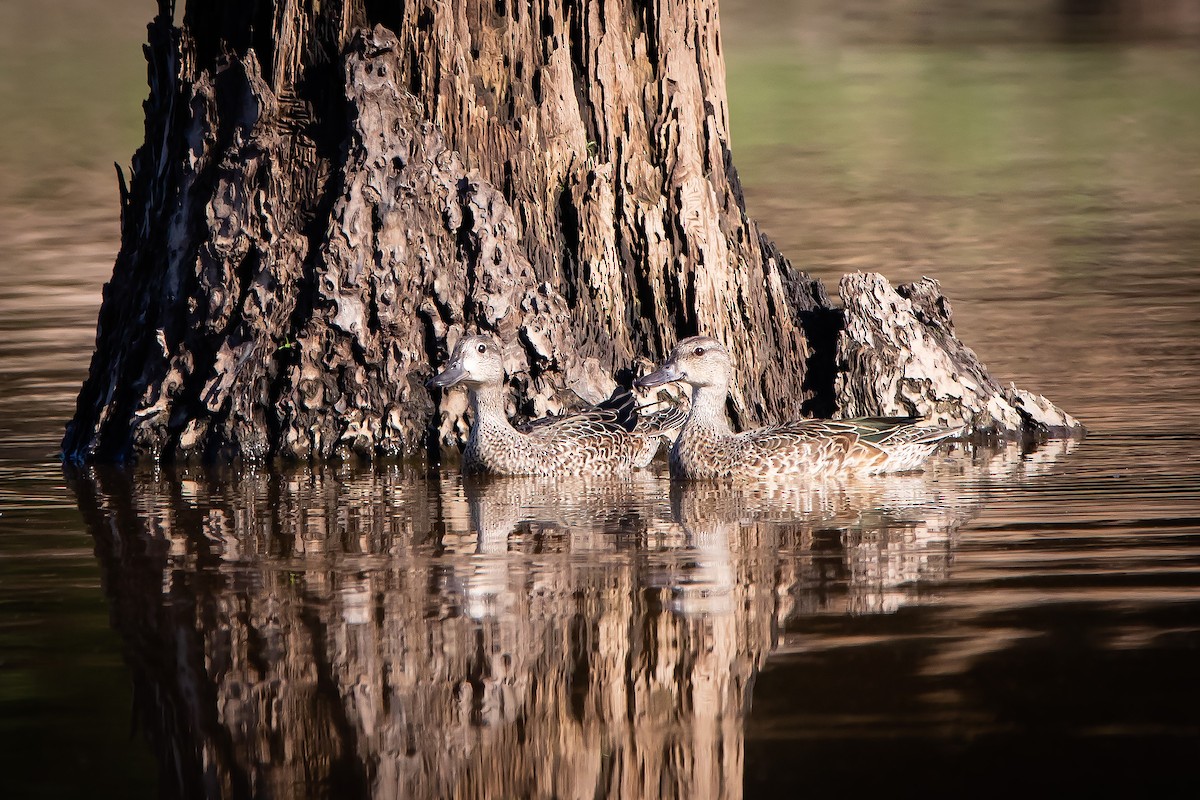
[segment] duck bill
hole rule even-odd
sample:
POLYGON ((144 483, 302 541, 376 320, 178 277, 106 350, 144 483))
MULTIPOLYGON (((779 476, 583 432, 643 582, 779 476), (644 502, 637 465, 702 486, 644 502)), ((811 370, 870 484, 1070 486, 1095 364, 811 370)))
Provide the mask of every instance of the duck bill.
POLYGON ((456 385, 464 380, 468 375, 467 371, 460 365, 453 365, 448 367, 436 375, 427 382, 427 386, 431 387, 446 388, 456 385))
POLYGON ((659 386, 676 381, 681 380, 683 376, 677 366, 672 362, 668 362, 657 370, 636 380, 634 385, 639 388, 649 388, 659 386))

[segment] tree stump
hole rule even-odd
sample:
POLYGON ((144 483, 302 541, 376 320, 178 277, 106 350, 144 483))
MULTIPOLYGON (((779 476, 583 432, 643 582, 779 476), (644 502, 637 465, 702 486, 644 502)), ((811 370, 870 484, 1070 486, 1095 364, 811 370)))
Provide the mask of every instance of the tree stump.
POLYGON ((1072 436, 1083 431, 1081 423, 1043 398, 1012 386, 1006 389, 991 377, 974 352, 955 338, 950 305, 936 280, 929 279, 893 288, 878 274, 854 274, 844 276, 838 289, 844 304, 844 321, 837 342, 838 367, 835 388, 838 416, 916 415, 951 426, 964 425, 977 437, 1005 437, 1017 434, 1037 438, 1072 436))
MULTIPOLYGON (((149 30, 146 136, 121 199, 122 243, 99 317, 96 352, 62 445, 68 460, 329 458, 340 455, 405 455, 462 439, 466 406, 459 395, 431 396, 423 383, 463 331, 490 331, 504 342, 515 415, 537 416, 606 396, 640 359, 659 359, 678 337, 705 332, 727 343, 738 368, 728 409, 737 425, 858 408, 834 389, 838 366, 831 349, 842 319, 819 282, 794 269, 747 216, 731 156, 717 2, 467 2, 188 3, 178 28, 171 0, 162 0, 149 30)), ((1002 433, 1019 433, 1027 421, 1008 416, 1002 433)), ((849 368, 884 366, 860 357, 849 368)))

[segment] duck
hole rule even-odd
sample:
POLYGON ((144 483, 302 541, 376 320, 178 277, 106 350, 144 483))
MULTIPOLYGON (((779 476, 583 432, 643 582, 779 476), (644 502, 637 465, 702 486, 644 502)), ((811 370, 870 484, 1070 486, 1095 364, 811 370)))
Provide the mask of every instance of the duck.
POLYGON ((679 381, 691 386, 691 409, 668 454, 671 477, 685 480, 762 479, 792 476, 815 479, 919 470, 942 441, 960 435, 963 429, 930 425, 918 417, 872 417, 845 419, 802 419, 734 433, 724 411, 732 374, 732 361, 726 347, 717 338, 694 336, 679 341, 659 368, 635 381, 636 388, 648 389, 679 381))
POLYGON ((488 334, 462 336, 454 347, 445 367, 427 383, 432 387, 444 389, 462 385, 467 389, 473 420, 463 456, 463 471, 469 474, 547 476, 615 475, 649 466, 663 441, 682 425, 685 414, 680 408, 643 413, 630 391, 619 392, 606 403, 579 412, 548 416, 515 428, 505 414, 506 389, 501 345, 488 334))

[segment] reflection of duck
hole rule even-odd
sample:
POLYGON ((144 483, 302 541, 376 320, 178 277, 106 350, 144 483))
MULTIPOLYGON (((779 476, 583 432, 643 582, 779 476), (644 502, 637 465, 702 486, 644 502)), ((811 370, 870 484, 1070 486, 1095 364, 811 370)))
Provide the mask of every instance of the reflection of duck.
POLYGON ((625 476, 616 476, 551 478, 546 476, 462 476, 461 487, 468 505, 471 525, 478 534, 501 541, 524 523, 541 530, 554 530, 565 536, 580 537, 598 533, 637 534, 646 528, 639 509, 645 509, 648 497, 653 497, 661 481, 648 471, 625 476))
POLYGON ((798 612, 855 613, 890 611, 909 601, 919 582, 942 578, 948 566, 952 533, 979 508, 975 502, 961 502, 948 488, 920 475, 888 475, 867 480, 819 481, 799 485, 784 481, 765 481, 749 484, 714 482, 677 482, 671 488, 673 518, 688 535, 687 561, 671 553, 660 558, 663 573, 655 583, 671 590, 672 608, 680 613, 711 612, 713 595, 737 595, 739 555, 768 551, 791 551, 800 557, 779 561, 796 572, 779 576, 777 610, 782 618, 798 612))
POLYGON ((734 558, 739 530, 740 515, 736 513, 711 516, 680 514, 680 502, 684 494, 679 483, 674 483, 671 490, 672 516, 686 534, 683 546, 659 553, 651 561, 649 584, 668 590, 667 606, 675 612, 686 616, 724 614, 732 612, 737 576, 734 558))
POLYGON ((648 465, 657 451, 663 431, 639 418, 636 404, 630 395, 627 403, 609 408, 598 407, 577 413, 539 419, 519 430, 511 425, 505 413, 504 367, 499 345, 490 336, 463 336, 456 345, 445 368, 429 382, 433 386, 447 388, 463 383, 468 387, 474 419, 463 456, 465 471, 501 475, 545 475, 560 476, 610 474, 648 465))
POLYGON ((527 592, 531 583, 538 580, 537 570, 527 553, 530 546, 546 554, 560 549, 575 555, 588 551, 613 549, 625 535, 635 536, 646 529, 636 505, 644 502, 655 480, 648 472, 631 476, 588 478, 551 478, 543 476, 452 476, 442 488, 453 494, 460 485, 469 510, 469 530, 448 531, 443 541, 449 550, 465 554, 467 558, 454 560, 447 574, 447 587, 466 615, 475 619, 496 618, 514 607, 516 597, 527 592))
POLYGON ((669 454, 673 476, 687 479, 756 478, 785 475, 818 476, 853 473, 868 474, 910 471, 920 468, 942 440, 958 435, 961 429, 922 426, 917 418, 898 417, 792 421, 734 434, 730 428, 724 411, 732 370, 729 353, 721 343, 709 337, 692 337, 679 341, 662 367, 637 381, 639 387, 652 387, 679 380, 692 386, 692 410, 669 454))

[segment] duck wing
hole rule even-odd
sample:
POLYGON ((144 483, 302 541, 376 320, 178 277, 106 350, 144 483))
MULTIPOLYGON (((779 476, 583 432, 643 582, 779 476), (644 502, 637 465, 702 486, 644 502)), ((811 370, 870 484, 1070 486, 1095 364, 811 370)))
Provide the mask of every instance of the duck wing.
POLYGON ((896 416, 892 417, 866 417, 842 419, 806 419, 770 426, 751 433, 763 432, 771 436, 783 436, 785 440, 810 441, 847 434, 851 435, 864 442, 884 446, 890 443, 907 443, 939 441, 960 433, 962 429, 920 425, 926 420, 915 416, 896 416))
POLYGON ((637 417, 633 432, 649 436, 665 437, 672 440, 677 436, 679 431, 687 420, 690 413, 690 406, 670 399, 665 400, 659 399, 651 402, 638 405, 636 411, 637 417))
POLYGON ((921 417, 873 417, 848 419, 837 421, 853 426, 862 440, 879 446, 885 449, 898 446, 932 444, 960 435, 965 429, 961 426, 951 428, 925 424, 927 421, 921 417))
POLYGON ((812 471, 851 469, 872 472, 917 470, 941 441, 960 434, 963 429, 922 425, 923 419, 916 417, 870 417, 836 420, 804 420, 772 426, 743 434, 749 444, 765 458, 776 460, 792 457, 802 459, 812 471))
POLYGON ((771 458, 784 458, 793 454, 808 461, 823 460, 839 463, 858 442, 860 437, 856 428, 841 421, 813 419, 787 422, 743 432, 739 437, 745 447, 762 457, 771 458))
POLYGON ((552 415, 530 421, 518 426, 517 430, 532 437, 548 439, 563 438, 584 438, 590 436, 609 436, 628 433, 619 413, 612 409, 596 407, 577 412, 559 415, 552 415))
POLYGON ((746 447, 759 458, 770 461, 798 459, 812 472, 835 471, 843 468, 868 469, 880 467, 888 462, 890 452, 898 446, 938 441, 954 433, 943 429, 916 427, 922 419, 915 417, 865 417, 839 420, 810 419, 787 422, 750 431, 741 435, 746 447))
POLYGON ((671 401, 656 400, 647 404, 627 389, 618 389, 611 397, 597 405, 577 411, 531 420, 516 427, 519 431, 532 435, 554 435, 558 432, 600 430, 609 430, 609 426, 615 426, 627 432, 647 436, 666 436, 673 439, 690 414, 690 407, 671 401))

